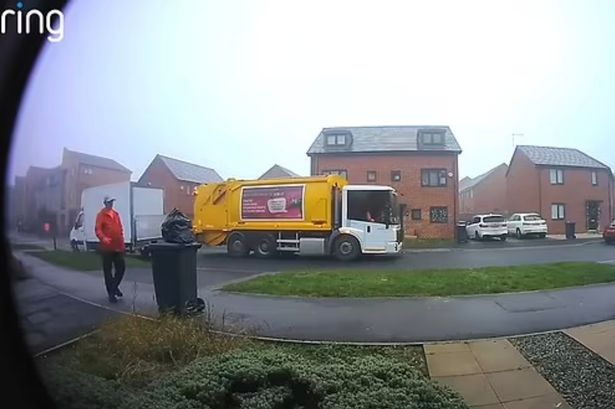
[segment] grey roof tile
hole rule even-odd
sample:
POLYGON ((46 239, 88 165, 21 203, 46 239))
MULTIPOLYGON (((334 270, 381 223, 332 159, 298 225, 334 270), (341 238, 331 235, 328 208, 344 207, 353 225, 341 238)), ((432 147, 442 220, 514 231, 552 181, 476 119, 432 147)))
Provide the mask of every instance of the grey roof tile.
POLYGON ((277 164, 274 164, 272 167, 259 177, 259 179, 271 179, 278 178, 297 177, 301 177, 298 174, 288 169, 277 164))
POLYGON ((474 178, 467 178, 470 180, 464 181, 460 181, 460 192, 467 190, 474 187, 478 184, 483 181, 496 171, 502 168, 506 170, 508 169, 508 164, 503 163, 478 176, 474 178))
POLYGON ((77 158, 80 163, 96 167, 108 169, 121 171, 127 173, 132 173, 129 169, 125 167, 116 161, 112 159, 93 155, 80 152, 72 151, 65 148, 65 154, 71 155, 77 158))
POLYGON ((609 169, 608 166, 582 152, 577 149, 539 146, 523 145, 516 147, 527 156, 531 162, 537 165, 556 166, 580 167, 589 168, 609 169))
POLYGON ((361 127, 344 127, 324 128, 317 137, 307 152, 308 155, 324 153, 345 152, 361 152, 414 151, 424 150, 435 151, 444 151, 460 153, 462 149, 451 130, 448 126, 383 126, 361 127), (418 138, 418 133, 422 130, 441 130, 445 132, 445 142, 444 146, 435 148, 434 147, 419 149, 418 138), (338 147, 325 147, 325 134, 332 132, 341 132, 349 132, 352 136, 352 142, 350 146, 338 147))
POLYGON ((223 180, 219 174, 213 169, 176 159, 167 157, 159 154, 158 156, 172 173, 176 179, 183 181, 195 183, 213 183, 222 182, 223 180))

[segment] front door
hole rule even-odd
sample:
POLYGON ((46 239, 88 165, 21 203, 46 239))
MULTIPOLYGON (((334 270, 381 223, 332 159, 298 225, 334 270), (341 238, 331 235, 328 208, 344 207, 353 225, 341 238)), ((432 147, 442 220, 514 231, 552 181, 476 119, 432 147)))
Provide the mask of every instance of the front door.
POLYGON ((599 225, 601 209, 600 206, 601 203, 597 201, 587 201, 587 230, 598 230, 600 226, 599 225))

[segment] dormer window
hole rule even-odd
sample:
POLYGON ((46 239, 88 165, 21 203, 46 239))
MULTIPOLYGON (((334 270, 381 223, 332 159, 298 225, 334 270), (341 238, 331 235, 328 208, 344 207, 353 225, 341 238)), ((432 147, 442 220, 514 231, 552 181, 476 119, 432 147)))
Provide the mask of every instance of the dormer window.
POLYGON ((327 134, 326 137, 326 145, 329 146, 343 146, 347 144, 347 135, 345 134, 327 134))
POLYGON ((421 136, 421 142, 423 145, 430 146, 440 146, 444 145, 445 141, 444 137, 444 133, 440 132, 422 132, 420 138, 421 136))

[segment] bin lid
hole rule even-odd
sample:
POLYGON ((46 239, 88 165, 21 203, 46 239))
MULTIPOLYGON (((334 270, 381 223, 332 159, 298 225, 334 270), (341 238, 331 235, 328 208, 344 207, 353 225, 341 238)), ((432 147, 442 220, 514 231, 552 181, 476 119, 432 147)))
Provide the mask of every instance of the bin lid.
POLYGON ((158 241, 156 242, 152 242, 147 245, 149 250, 154 251, 159 251, 179 249, 186 248, 199 248, 203 245, 197 242, 189 243, 173 243, 162 241, 158 241))

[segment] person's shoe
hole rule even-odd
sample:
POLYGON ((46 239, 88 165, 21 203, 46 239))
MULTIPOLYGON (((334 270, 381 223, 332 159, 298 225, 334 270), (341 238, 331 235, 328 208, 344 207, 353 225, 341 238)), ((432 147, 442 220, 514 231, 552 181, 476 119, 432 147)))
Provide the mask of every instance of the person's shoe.
POLYGON ((109 295, 108 298, 110 303, 114 304, 118 302, 118 301, 115 295, 109 295))
POLYGON ((118 297, 123 297, 123 293, 121 292, 119 288, 117 288, 115 294, 118 297))

